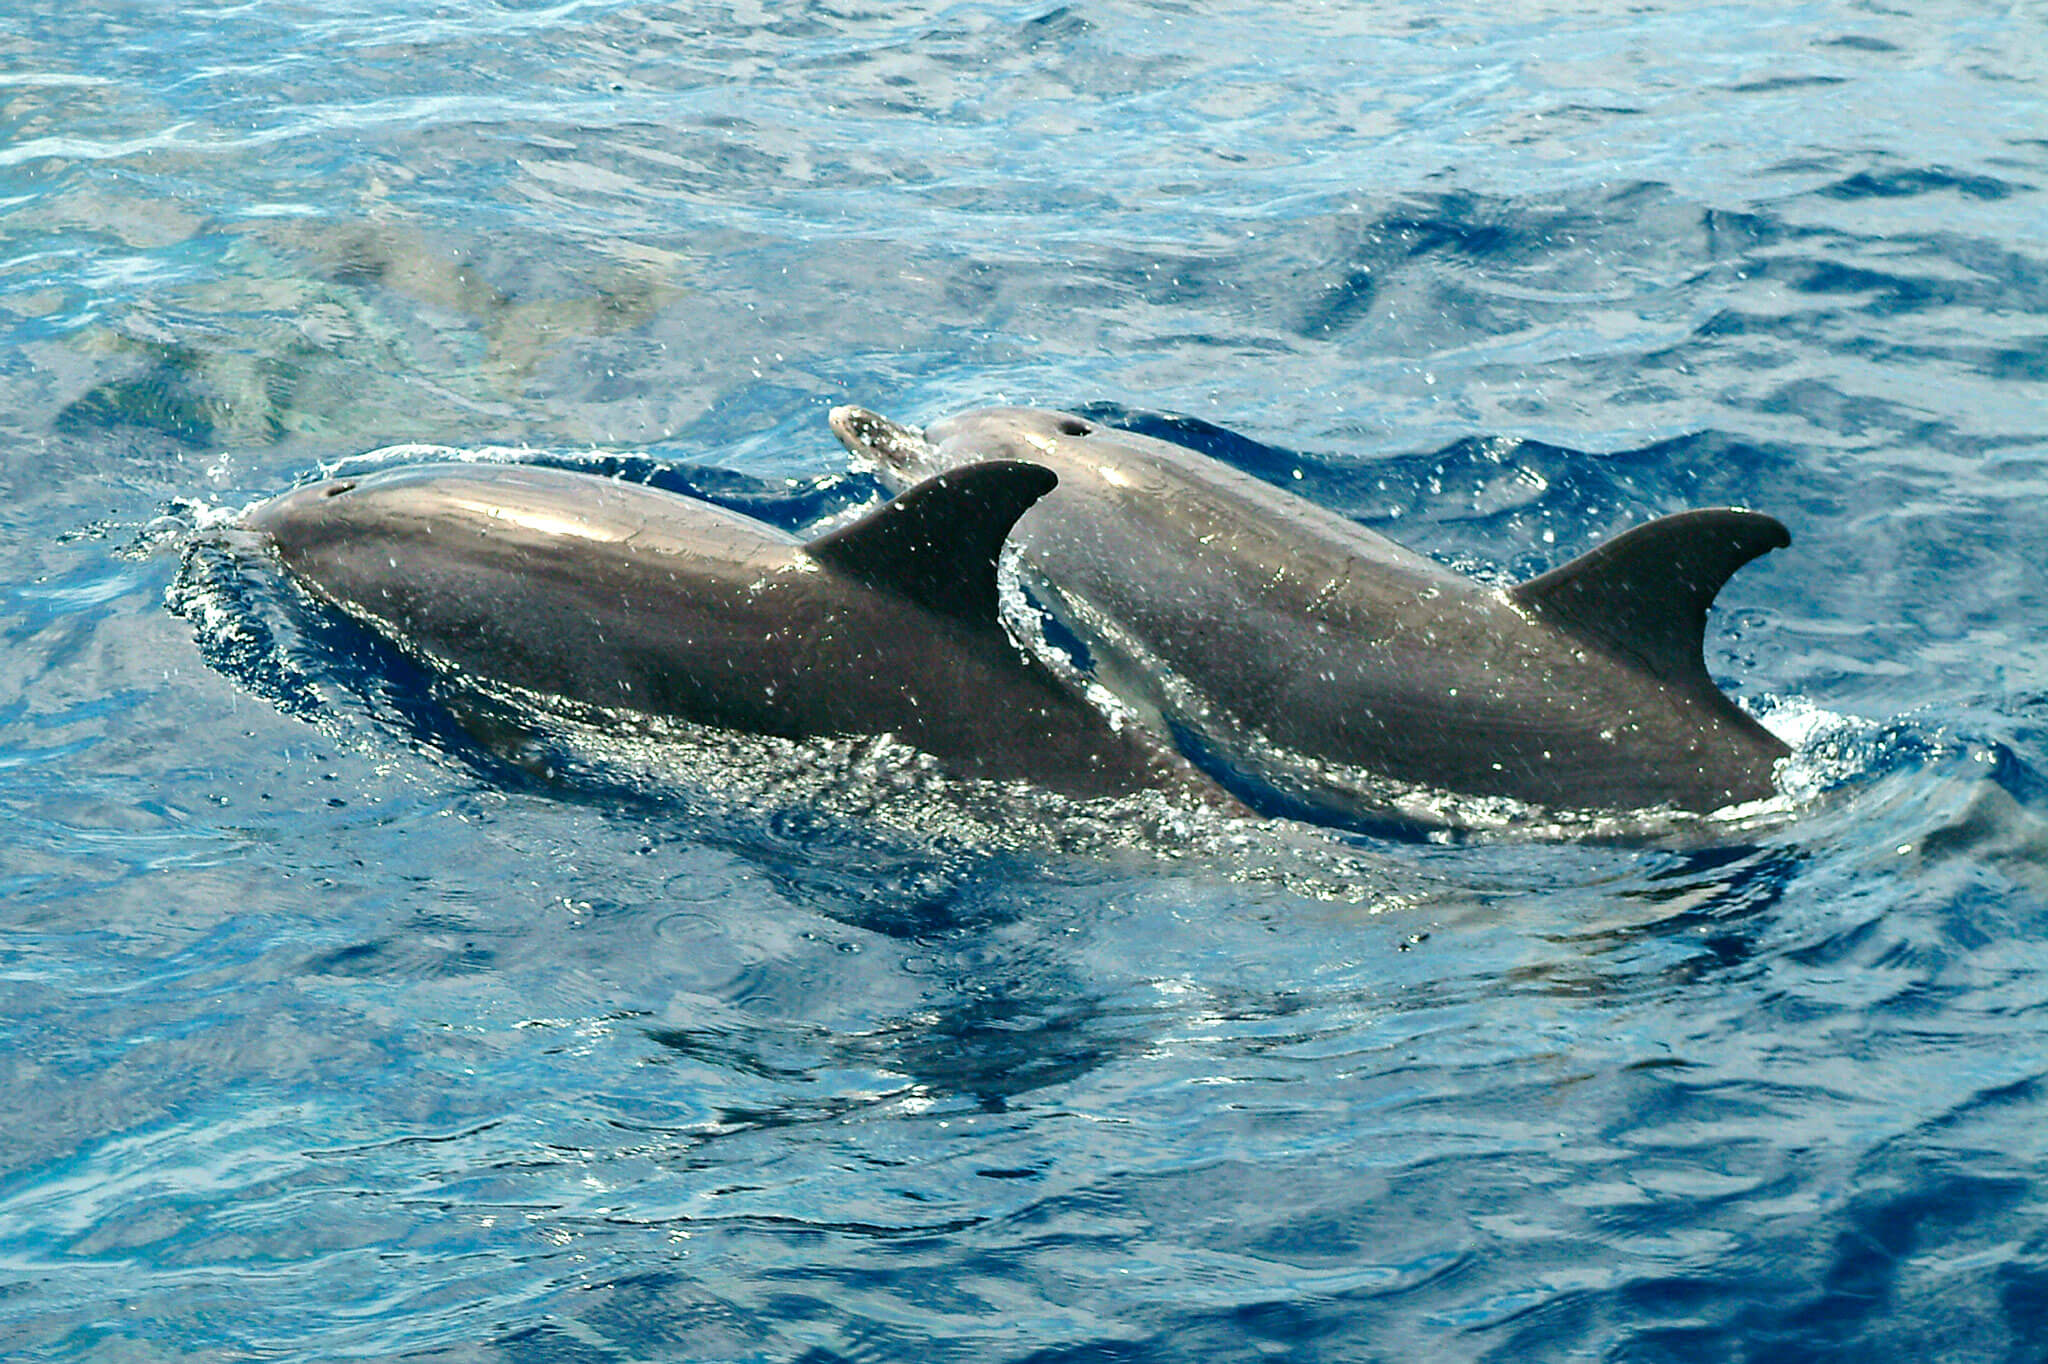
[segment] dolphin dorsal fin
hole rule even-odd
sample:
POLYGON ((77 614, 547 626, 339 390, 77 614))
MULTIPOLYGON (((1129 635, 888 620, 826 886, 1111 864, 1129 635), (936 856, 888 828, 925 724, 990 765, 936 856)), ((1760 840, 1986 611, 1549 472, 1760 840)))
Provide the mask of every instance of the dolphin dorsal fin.
POLYGON ((805 549, 813 559, 877 587, 903 595, 926 608, 972 625, 998 625, 997 555, 1017 519, 1058 482, 1055 473, 1041 465, 1020 461, 992 461, 955 468, 917 484, 858 521, 808 542, 805 549))
POLYGON ((1790 545, 1789 531, 1773 517, 1750 511, 1723 508, 1686 511, 1637 526, 1563 565, 1508 590, 1515 603, 1589 641, 1626 656, 1661 681, 1691 689, 1714 689, 1702 656, 1706 613, 1719 591, 1736 570, 1765 552, 1790 545))

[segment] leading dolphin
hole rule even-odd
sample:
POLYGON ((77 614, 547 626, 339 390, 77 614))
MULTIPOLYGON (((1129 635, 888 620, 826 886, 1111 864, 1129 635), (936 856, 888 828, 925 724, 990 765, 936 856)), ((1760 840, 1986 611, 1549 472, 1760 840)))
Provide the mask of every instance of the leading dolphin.
POLYGON ((1688 512, 1646 523, 1541 576, 1504 590, 1485 585, 1195 450, 1054 411, 998 407, 951 417, 921 431, 858 408, 840 407, 829 418, 842 443, 901 482, 981 459, 1029 459, 1056 471, 1060 486, 1021 518, 1014 533, 1035 589, 1055 617, 1086 644, 1110 685, 1149 706, 1236 777, 1322 812, 1455 824, 1473 822, 1470 797, 1501 798, 1554 811, 1593 812, 1667 807, 1701 813, 1770 796, 1784 745, 1717 690, 1703 662, 1707 608, 1730 575, 1753 557, 1790 542, 1784 526, 1768 516, 1730 508, 1688 512))
POLYGON ((1135 726, 1115 726, 1066 681, 1013 644, 998 620, 997 555, 1017 516, 1057 481, 1040 465, 993 461, 940 473, 854 523, 806 542, 713 504, 597 476, 529 465, 427 464, 314 484, 260 504, 244 515, 304 586, 443 667, 581 701, 784 737, 891 734, 968 778, 1027 781, 1075 797, 1115 796, 1160 786, 1206 795, 1210 785, 1135 726))

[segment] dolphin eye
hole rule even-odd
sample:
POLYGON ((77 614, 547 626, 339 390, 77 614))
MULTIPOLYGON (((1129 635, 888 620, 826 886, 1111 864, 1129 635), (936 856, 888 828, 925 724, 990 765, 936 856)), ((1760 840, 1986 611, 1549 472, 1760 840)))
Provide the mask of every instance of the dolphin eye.
POLYGON ((1059 434, 1072 437, 1086 436, 1093 430, 1088 423, 1075 418, 1068 417, 1060 420, 1056 425, 1056 430, 1059 434))
POLYGON ((325 489, 324 496, 329 498, 336 497, 351 491, 358 485, 352 479, 331 484, 325 489))

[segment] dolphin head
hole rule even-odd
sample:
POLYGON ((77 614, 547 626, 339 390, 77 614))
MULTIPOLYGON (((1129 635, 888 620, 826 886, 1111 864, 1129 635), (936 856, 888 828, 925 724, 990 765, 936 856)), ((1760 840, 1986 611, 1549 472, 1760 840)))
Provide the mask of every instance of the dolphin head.
POLYGON ((1097 424, 1070 412, 1025 407, 993 407, 956 414, 931 425, 924 434, 936 450, 971 449, 983 452, 982 458, 1041 459, 1097 431, 1097 424))
POLYGON ((241 514, 239 525, 267 537, 288 560, 352 532, 360 509, 349 497, 357 491, 358 480, 342 478, 322 481, 264 500, 241 514))
POLYGON ((266 538, 285 565, 332 596, 351 600, 372 586, 383 587, 413 571, 423 553, 480 552, 474 542, 486 531, 512 554, 522 544, 625 540, 640 528, 638 520, 606 505, 607 481, 538 467, 441 463, 404 466, 318 482, 263 501, 243 513, 239 525, 266 538), (472 533, 461 541, 448 534, 458 529, 472 533))
POLYGON ((239 519, 239 527, 260 537, 297 582, 315 595, 344 606, 361 606, 389 596, 391 589, 405 578, 404 519, 394 515, 392 492, 380 486, 381 475, 329 479, 274 496, 246 510, 239 519))
POLYGON ((242 514, 239 525, 265 539, 279 560, 303 586, 336 603, 360 605, 382 601, 412 575, 416 548, 431 535, 431 487, 414 468, 323 480, 262 501, 242 514))
POLYGON ((1075 442, 1096 432, 1095 424, 1067 412, 1018 407, 997 407, 971 411, 946 418, 921 431, 862 408, 845 406, 833 409, 828 420, 834 432, 852 455, 873 463, 888 481, 900 485, 969 463, 988 461, 1015 461, 1044 464, 1076 449, 1075 442))

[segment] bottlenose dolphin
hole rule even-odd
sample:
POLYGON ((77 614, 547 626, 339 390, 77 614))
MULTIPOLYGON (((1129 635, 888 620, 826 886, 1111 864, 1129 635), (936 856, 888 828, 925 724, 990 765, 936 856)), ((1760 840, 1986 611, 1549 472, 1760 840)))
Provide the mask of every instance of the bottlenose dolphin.
POLYGON ((1731 573, 1757 555, 1790 542, 1786 529, 1770 516, 1727 508, 1686 512, 1640 525, 1553 571, 1504 590, 1485 585, 1200 452, 1060 412, 1010 408, 970 411, 919 431, 858 408, 838 407, 829 420, 843 443, 900 483, 979 459, 1027 459, 1054 469, 1060 486, 1020 518, 1014 533, 1035 596, 1088 650, 1105 683, 1155 712, 1243 794, 1308 803, 1314 813, 1473 823, 1471 797, 1500 798, 1563 813, 1665 808, 1704 813, 1773 794, 1773 768, 1788 748, 1718 691, 1704 666, 1703 636, 1708 607, 1731 573))
POLYGON ((314 484, 257 505, 244 516, 304 587, 442 667, 584 702, 790 738, 889 733, 967 778, 1029 781, 1072 796, 1120 795, 1151 787, 1214 790, 1166 746, 1131 725, 1115 725, 1070 683, 1013 643, 998 620, 997 554, 1016 517, 1057 482, 1043 466, 994 461, 951 470, 924 481, 856 522, 806 542, 710 503, 601 477, 530 465, 427 464, 314 484))

